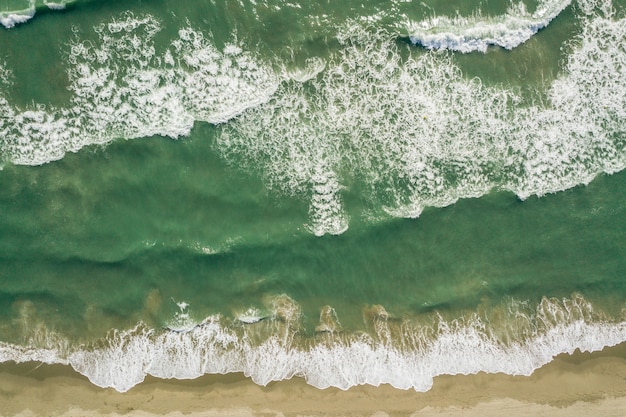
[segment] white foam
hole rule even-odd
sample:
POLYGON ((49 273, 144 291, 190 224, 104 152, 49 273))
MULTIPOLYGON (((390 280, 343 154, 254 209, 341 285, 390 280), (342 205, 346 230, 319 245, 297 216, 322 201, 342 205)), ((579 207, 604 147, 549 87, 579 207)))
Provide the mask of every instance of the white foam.
POLYGON ((582 31, 560 77, 551 85, 548 103, 536 105, 525 104, 513 89, 486 87, 477 79, 467 80, 448 54, 432 53, 402 59, 399 48, 383 33, 369 32, 358 26, 349 27, 338 37, 342 47, 328 63, 323 73, 305 83, 306 87, 290 82, 284 84, 270 101, 247 111, 226 125, 218 142, 219 149, 225 157, 262 174, 270 187, 292 195, 305 196, 311 200, 309 229, 316 235, 341 230, 346 219, 340 198, 343 178, 361 180, 368 186, 364 199, 369 199, 372 207, 381 207, 393 216, 417 217, 426 206, 443 207, 463 198, 478 197, 494 189, 514 191, 520 198, 554 192, 590 182, 600 172, 615 173, 626 166, 623 138, 626 127, 626 50, 626 19, 592 13, 581 20, 582 31), (324 178, 333 178, 332 189, 321 192, 316 188, 321 171, 324 178))
MULTIPOLYGON (((601 172, 614 173, 626 167, 623 139, 626 123, 626 50, 626 19, 614 16, 610 1, 581 1, 580 36, 572 41, 572 50, 559 78, 549 88, 546 104, 524 104, 513 89, 484 87, 478 79, 467 80, 448 54, 434 53, 419 54, 406 58, 388 33, 367 31, 360 26, 350 26, 338 34, 339 50, 326 60, 310 60, 303 70, 274 72, 233 41, 220 52, 209 37, 191 28, 183 28, 167 50, 157 52, 153 40, 161 25, 153 17, 128 14, 95 28, 101 40, 95 45, 75 39, 70 45, 68 55, 72 102, 67 108, 16 108, 1 96, 0 147, 3 157, 16 164, 42 164, 91 144, 105 144, 116 138, 138 138, 157 134, 174 138, 189 134, 196 119, 222 125, 215 149, 233 165, 259 173, 272 190, 310 201, 308 229, 317 235, 342 233, 349 224, 343 201, 345 183, 355 180, 364 184, 366 204, 395 216, 417 217, 424 207, 450 205, 460 198, 479 197, 493 189, 514 191, 520 198, 554 192, 587 183, 601 172)), ((554 2, 534 13, 548 13, 554 2)))
POLYGON ((54 1, 44 0, 43 4, 52 10, 63 10, 66 8, 66 4, 70 2, 72 0, 60 1, 54 1))
MULTIPOLYGON (((13 28, 17 24, 25 23, 26 22, 34 17, 36 13, 36 0, 29 0, 27 8, 20 10, 0 12, 0 23, 7 29, 13 28)), ((61 10, 65 9, 67 3, 71 2, 71 0, 59 0, 57 1, 43 0, 43 4, 52 10, 61 10)))
POLYGON ((167 323, 167 328, 172 331, 177 332, 186 332, 190 331, 199 324, 190 316, 188 309, 190 304, 184 301, 178 302, 173 299, 172 300, 178 307, 179 311, 175 312, 174 316, 167 323))
POLYGON ((182 68, 176 72, 176 78, 182 87, 187 108, 199 120, 217 124, 226 122, 246 109, 266 102, 277 89, 278 79, 272 71, 262 66, 248 53, 234 43, 225 45, 223 53, 220 53, 202 33, 191 29, 182 29, 179 33, 180 38, 172 44, 182 68))
POLYGON ((29 7, 21 10, 10 11, 6 11, 0 12, 0 22, 4 27, 8 29, 13 28, 16 24, 20 24, 25 22, 33 18, 35 14, 36 10, 35 5, 35 0, 29 0, 29 7))
MULTIPOLYGON (((564 320, 526 340, 504 347, 485 332, 485 325, 477 319, 463 324, 439 323, 438 336, 434 340, 421 340, 423 349, 403 350, 361 337, 343 344, 316 344, 309 349, 292 344, 292 339, 270 337, 259 345, 250 344, 225 328, 214 317, 188 334, 176 334, 168 333, 152 338, 150 332, 142 332, 140 336, 121 337, 114 347, 90 352, 88 363, 98 363, 100 368, 123 365, 119 373, 107 373, 106 384, 99 372, 92 373, 85 369, 81 371, 100 386, 111 386, 122 391, 132 386, 131 382, 143 380, 142 371, 161 378, 194 378, 206 373, 243 372, 259 384, 265 385, 272 381, 288 379, 294 376, 302 376, 312 385, 321 388, 332 386, 344 389, 361 384, 379 385, 387 382, 398 388, 424 391, 430 388, 434 376, 445 374, 463 374, 481 372, 502 372, 514 375, 528 375, 560 353, 571 352, 577 348, 583 351, 594 351, 626 341, 626 325, 622 323, 587 323, 581 318, 568 323, 569 315, 556 303, 551 303, 563 314, 564 320)), ((71 356, 72 365, 78 369, 86 357, 71 356)))
POLYGON ((606 17, 609 17, 613 15, 615 11, 612 1, 602 0, 577 0, 576 4, 577 8, 583 12, 588 15, 593 15, 599 13, 606 17))
POLYGON ((202 34, 189 28, 183 29, 167 51, 157 52, 152 38, 161 30, 160 23, 151 16, 135 16, 128 12, 120 17, 95 28, 100 40, 94 43, 75 40, 70 43, 68 53, 70 89, 73 93, 71 104, 65 108, 10 109, 11 118, 6 124, 8 132, 4 139, 3 151, 12 163, 35 165, 59 159, 67 152, 75 152, 87 145, 104 144, 118 138, 130 139, 155 135, 177 138, 189 134, 195 120, 223 123, 249 107, 264 102, 277 89, 278 77, 235 44, 227 45, 221 53, 202 34))
MULTIPOLYGON (((27 22, 35 16, 37 3, 36 0, 28 0, 28 7, 24 9, 20 10, 0 12, 0 23, 7 29, 13 28, 15 25, 27 22)), ((64 10, 67 4, 73 0, 56 0, 58 1, 43 0, 43 4, 50 10, 64 10)))
POLYGON ((315 236, 322 236, 326 233, 336 235, 345 232, 348 228, 348 217, 344 210, 339 193, 342 187, 339 184, 333 172, 324 172, 319 168, 311 179, 312 183, 312 193, 311 202, 309 208, 309 221, 308 228, 315 236))
POLYGON ((18 363, 33 361, 34 362, 40 362, 48 364, 69 364, 68 360, 59 356, 59 352, 55 349, 45 349, 34 347, 18 345, 4 342, 0 342, 0 362, 7 362, 12 361, 18 363))
POLYGON ((626 341, 626 322, 607 320, 579 295, 566 300, 544 299, 532 313, 519 306, 523 303, 510 303, 505 321, 497 323, 476 314, 450 321, 435 317, 434 324, 426 327, 404 320, 398 323, 380 315, 374 317, 373 333, 324 333, 324 338, 304 339, 299 332, 300 310, 288 297, 281 296, 277 299, 273 318, 232 328, 225 324, 220 316, 211 316, 187 332, 157 331, 142 324, 128 331, 117 331, 91 345, 81 345, 68 352, 13 345, 5 343, 0 344, 0 361, 36 361, 69 364, 100 387, 111 387, 124 393, 150 375, 160 378, 191 379, 206 374, 220 374, 242 372, 260 385, 297 376, 305 378, 309 384, 319 388, 334 387, 344 389, 363 384, 375 385, 390 384, 397 388, 427 391, 432 385, 434 376, 483 372, 528 375, 562 353, 572 353, 576 350, 595 351, 626 341), (497 334, 510 334, 502 339, 497 334))
POLYGON ((479 14, 472 17, 456 17, 436 16, 424 21, 408 23, 406 29, 410 35, 411 42, 422 45, 427 48, 440 50, 447 49, 465 53, 477 51, 486 52, 488 45, 495 45, 508 49, 512 49, 525 42, 541 29, 545 27, 570 4, 572 0, 545 0, 540 1, 535 12, 529 14, 523 2, 513 4, 505 15, 494 17, 484 17, 479 14))
POLYGON ((300 68, 284 68, 281 72, 282 77, 287 80, 294 80, 302 83, 313 79, 324 70, 326 65, 326 61, 321 58, 316 57, 314 58, 308 58, 305 63, 304 67, 300 68))
POLYGON ((553 108, 544 110, 532 108, 524 115, 527 129, 516 133, 519 137, 518 146, 525 143, 527 156, 523 169, 528 173, 522 177, 519 184, 511 184, 511 188, 522 198, 535 193, 555 192, 582 183, 587 184, 598 172, 615 173, 626 167, 626 156, 623 139, 626 129, 626 51, 623 46, 626 42, 626 19, 613 20, 609 2, 603 2, 605 6, 598 9, 605 15, 593 16, 587 22, 578 41, 578 47, 568 58, 566 66, 567 74, 554 82, 549 91, 553 108))
POLYGON ((252 307, 242 312, 235 315, 236 320, 242 323, 247 324, 251 324, 260 322, 260 321, 268 318, 267 314, 263 314, 258 308, 252 307))

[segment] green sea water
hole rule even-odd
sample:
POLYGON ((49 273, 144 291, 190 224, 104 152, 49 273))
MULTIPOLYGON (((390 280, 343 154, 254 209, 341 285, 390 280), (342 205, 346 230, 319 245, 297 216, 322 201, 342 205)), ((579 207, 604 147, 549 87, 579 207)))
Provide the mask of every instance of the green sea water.
POLYGON ((318 387, 384 383, 425 390, 437 374, 479 372, 528 373, 561 352, 596 349, 626 341, 626 260, 626 34, 623 2, 430 2, 139 1, 92 1, 66 2, 64 9, 37 2, 10 2, 0 5, 3 26, 16 11, 30 10, 32 18, 0 33, 0 360, 57 362, 71 365, 98 385, 125 391, 149 375, 189 379, 204 374, 242 371, 261 384, 298 375, 318 387))

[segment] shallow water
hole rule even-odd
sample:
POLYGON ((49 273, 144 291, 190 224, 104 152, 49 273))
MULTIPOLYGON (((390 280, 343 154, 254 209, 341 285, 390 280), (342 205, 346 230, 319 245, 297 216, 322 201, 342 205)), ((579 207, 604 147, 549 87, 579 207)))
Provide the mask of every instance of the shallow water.
POLYGON ((0 36, 0 360, 68 363, 96 384, 125 391, 148 375, 191 379, 205 373, 243 372, 261 384, 299 374, 317 387, 388 383, 401 388, 429 389, 433 375, 484 371, 527 374, 562 352, 599 349, 626 341, 624 274, 625 264, 626 29, 623 2, 554 1, 527 4, 448 2, 344 2, 340 4, 273 1, 205 1, 67 2, 64 9, 36 3, 34 9, 5 3, 0 11, 5 29, 0 36))

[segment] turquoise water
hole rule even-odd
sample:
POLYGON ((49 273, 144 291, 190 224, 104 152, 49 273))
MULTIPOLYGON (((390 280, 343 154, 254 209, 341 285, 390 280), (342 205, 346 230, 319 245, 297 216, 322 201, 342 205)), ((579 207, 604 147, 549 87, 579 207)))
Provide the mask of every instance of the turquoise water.
POLYGON ((2 3, 0 14, 0 102, 0 360, 66 363, 100 386, 126 391, 149 375, 190 379, 206 373, 243 372, 259 384, 301 375, 318 387, 389 383, 400 388, 429 389, 435 375, 484 371, 526 375, 564 351, 599 349, 626 341, 625 301, 626 242, 626 49, 625 3, 604 1, 482 2, 343 2, 339 4, 277 1, 200 1, 78 1, 50 7, 42 2, 2 3))

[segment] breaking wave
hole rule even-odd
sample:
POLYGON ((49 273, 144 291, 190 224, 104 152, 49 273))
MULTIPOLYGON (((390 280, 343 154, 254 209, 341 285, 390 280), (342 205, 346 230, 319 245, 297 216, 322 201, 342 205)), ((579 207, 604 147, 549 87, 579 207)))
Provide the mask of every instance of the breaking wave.
POLYGON ((408 23, 406 29, 409 34, 409 39, 415 44, 419 44, 429 49, 441 50, 446 49, 465 53, 477 51, 485 52, 490 45, 499 46, 510 50, 529 40, 534 34, 545 27, 567 7, 571 4, 571 0, 545 0, 539 2, 536 10, 532 13, 528 12, 523 2, 512 4, 507 13, 496 17, 484 17, 479 13, 472 17, 458 17, 436 16, 423 21, 408 23))
POLYGON ((14 164, 37 165, 62 158, 66 152, 75 152, 88 145, 105 144, 117 138, 130 139, 158 135, 176 138, 189 134, 195 120, 218 124, 225 122, 247 108, 265 102, 277 88, 279 80, 269 68, 257 62, 235 43, 227 44, 221 52, 201 33, 190 28, 180 29, 177 37, 164 52, 157 52, 152 38, 161 30, 160 23, 151 16, 137 17, 127 12, 121 18, 95 27, 100 40, 97 44, 76 39, 70 44, 68 53, 70 89, 73 94, 70 106, 62 108, 47 108, 42 105, 24 110, 10 106, 6 98, 0 96, 0 108, 4 116, 0 121, 0 150, 14 164))
POLYGON ((278 71, 246 51, 235 40, 218 51, 209 36, 191 28, 182 28, 167 49, 158 52, 152 39, 162 28, 154 17, 128 14, 95 28, 100 41, 96 44, 76 39, 70 43, 67 58, 72 99, 69 106, 60 108, 37 106, 19 109, 0 96, 0 154, 11 163, 34 165, 56 160, 87 145, 108 143, 114 139, 161 135, 176 138, 189 134, 196 120, 220 125, 216 151, 237 167, 260 173, 270 189, 310 201, 308 229, 316 235, 343 233, 349 221, 343 195, 355 181, 364 188, 361 197, 369 206, 393 216, 417 217, 426 206, 444 207, 462 198, 481 196, 494 189, 512 191, 521 198, 555 192, 591 181, 599 173, 615 173, 626 167, 626 19, 617 17, 609 1, 579 1, 581 32, 571 43, 572 49, 561 74, 548 89, 545 101, 529 105, 513 88, 484 86, 480 80, 466 78, 449 53, 413 53, 409 55, 386 32, 373 32, 356 25, 338 33, 339 48, 328 57, 309 59, 304 69, 278 71))
POLYGON ((284 83, 268 102, 247 111, 223 127, 218 146, 226 158, 243 158, 248 167, 260 171, 270 186, 292 195, 310 195, 315 234, 340 232, 347 219, 341 202, 342 183, 358 178, 367 185, 366 199, 375 207, 383 206, 393 216, 417 217, 425 206, 447 206, 460 198, 479 197, 494 189, 513 191, 521 198, 554 192, 590 182, 600 172, 613 173, 626 167, 626 64, 626 19, 612 20, 609 11, 603 16, 591 11, 576 42, 578 47, 569 57, 562 75, 550 86, 547 103, 528 105, 511 89, 484 86, 478 79, 467 80, 449 55, 431 53, 403 59, 399 48, 390 40, 371 41, 376 35, 358 28, 347 31, 350 35, 339 39, 343 47, 319 77, 307 83, 284 83))
POLYGON ((30 0, 24 4, 24 8, 17 10, 12 10, 0 11, 0 22, 4 27, 8 29, 13 28, 17 24, 23 23, 33 18, 35 14, 36 10, 35 4, 35 0, 30 0))
POLYGON ((6 29, 10 29, 19 24, 27 22, 35 16, 38 8, 46 8, 52 10, 61 10, 65 9, 67 5, 74 2, 74 0, 24 0, 24 8, 13 10, 8 10, 0 11, 0 24, 4 26, 6 29))
POLYGON ((343 329, 333 308, 329 306, 323 307, 315 334, 308 336, 303 332, 300 306, 283 294, 272 299, 268 315, 249 320, 229 320, 221 316, 211 316, 196 325, 181 330, 153 329, 141 323, 131 330, 111 332, 106 338, 75 347, 58 335, 30 338, 29 344, 19 345, 0 342, 0 361, 37 361, 70 365, 97 386, 108 387, 124 392, 143 381, 146 375, 162 378, 191 379, 202 375, 242 372, 260 386, 298 376, 317 388, 335 387, 344 389, 363 384, 375 385, 390 384, 400 389, 430 390, 435 376, 484 372, 527 376, 562 352, 595 351, 626 341, 626 322, 609 320, 578 294, 570 299, 544 299, 533 310, 525 303, 511 302, 483 315, 476 313, 450 320, 434 314, 424 324, 409 318, 394 318, 381 306, 364 307, 363 314, 366 331, 349 332, 343 329))

